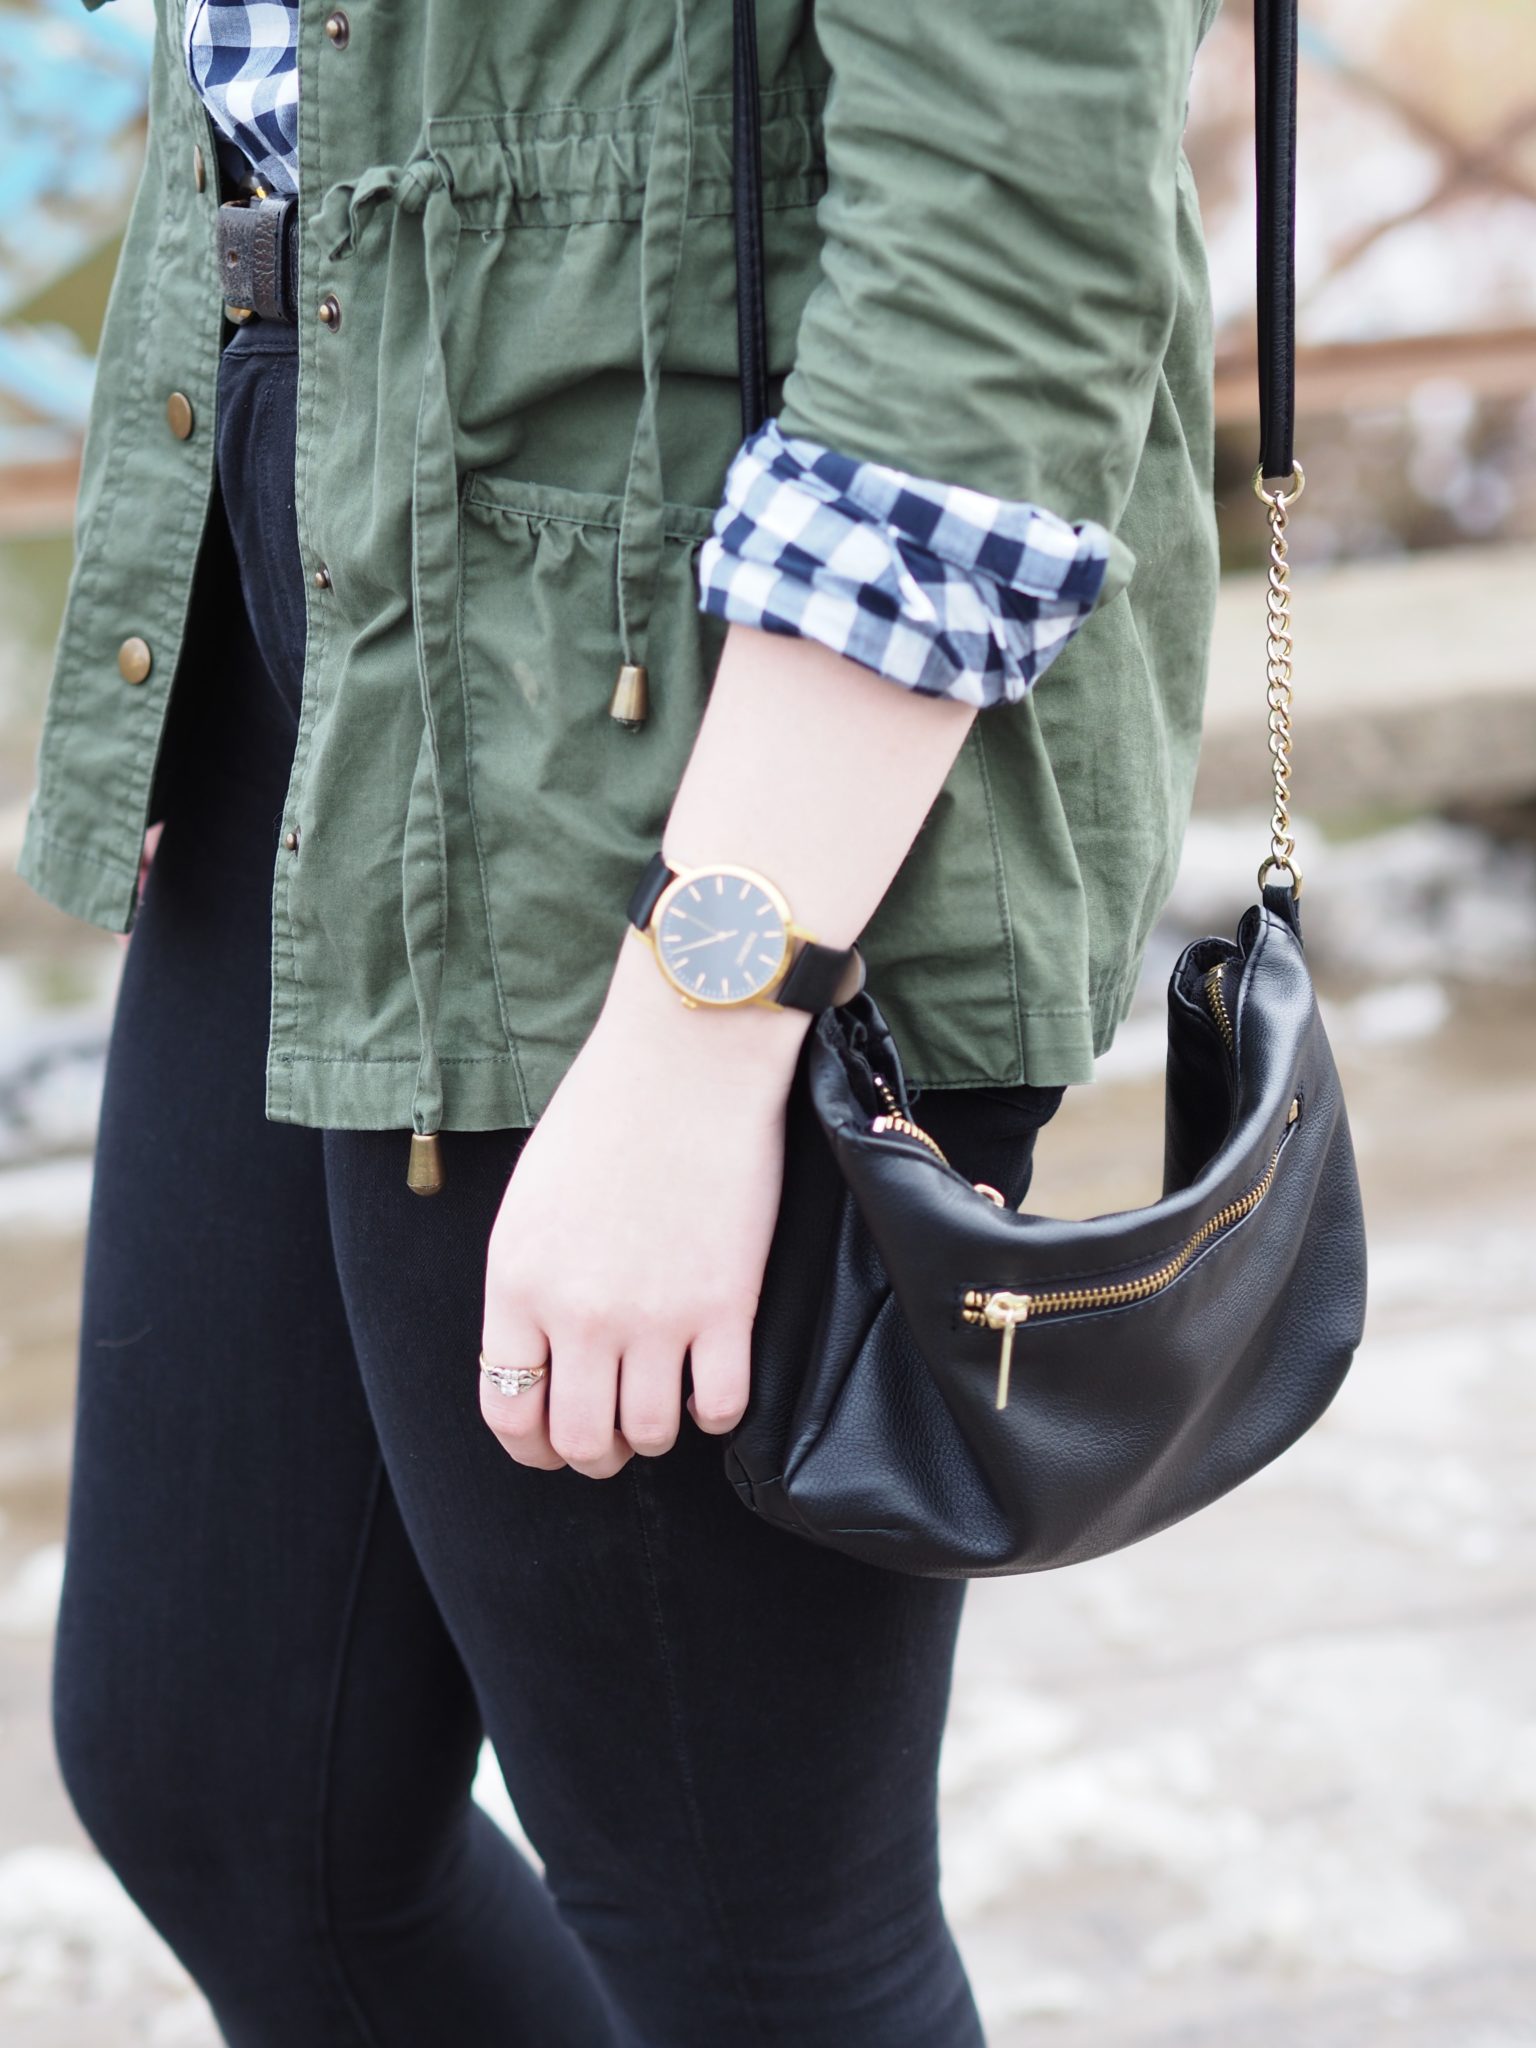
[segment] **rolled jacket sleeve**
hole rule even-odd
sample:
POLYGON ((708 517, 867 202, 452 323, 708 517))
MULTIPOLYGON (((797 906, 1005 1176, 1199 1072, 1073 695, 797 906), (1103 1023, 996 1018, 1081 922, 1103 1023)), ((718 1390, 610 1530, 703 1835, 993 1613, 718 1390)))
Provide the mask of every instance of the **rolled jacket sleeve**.
POLYGON ((1124 586, 1135 560, 1116 532, 1143 450, 1179 296, 1178 193, 1189 70, 1214 0, 956 0, 940 9, 923 0, 817 0, 817 31, 832 72, 824 119, 829 185, 818 207, 822 271, 803 312, 778 419, 785 435, 1103 527, 1113 538, 1101 598, 1124 586))

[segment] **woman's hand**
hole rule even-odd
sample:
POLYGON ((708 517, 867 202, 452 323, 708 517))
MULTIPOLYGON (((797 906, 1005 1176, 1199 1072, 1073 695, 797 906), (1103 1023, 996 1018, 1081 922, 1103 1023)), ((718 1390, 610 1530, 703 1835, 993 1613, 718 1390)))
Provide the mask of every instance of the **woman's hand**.
POLYGON ((482 1416, 515 1461, 549 1470, 567 1464, 592 1477, 611 1477, 634 1454, 661 1455, 678 1437, 685 1354, 691 1353, 694 1419, 710 1434, 734 1428, 747 1403, 752 1322, 782 1190, 784 1105, 808 1016, 762 1004, 716 1012, 685 1009, 639 941, 626 938, 600 1019, 526 1142, 503 1199, 489 1247, 483 1345, 486 1361, 504 1367, 549 1363, 549 1376, 526 1394, 508 1397, 481 1378, 482 1416))
MULTIPOLYGON (((809 1016, 773 1005, 686 1010, 641 941, 626 936, 601 1016, 525 1145, 500 1208, 489 1251, 483 1348, 488 1363, 509 1368, 551 1362, 548 1377, 523 1396, 502 1396, 482 1377, 482 1413, 514 1459, 552 1469, 566 1462, 595 1477, 616 1473, 634 1452, 656 1456, 677 1438, 684 1356, 691 1351, 695 1420, 713 1434, 732 1428, 747 1404, 751 1328, 782 1189, 784 1105, 809 1016)), ((812 641, 731 625, 702 720, 667 820, 662 849, 674 869, 727 859, 756 868, 781 887, 800 927, 838 948, 860 936, 916 835, 976 715, 969 705, 908 691, 812 641)))

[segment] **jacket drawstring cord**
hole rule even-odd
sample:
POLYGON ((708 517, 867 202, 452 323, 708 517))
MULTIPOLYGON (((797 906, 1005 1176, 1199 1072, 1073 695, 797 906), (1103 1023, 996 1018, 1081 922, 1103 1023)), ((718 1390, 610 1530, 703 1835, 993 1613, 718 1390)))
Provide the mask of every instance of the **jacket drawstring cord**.
POLYGON ((439 734, 439 679, 453 672, 458 566, 458 478, 446 352, 447 302, 459 252, 460 226, 449 179, 438 160, 421 157, 404 166, 377 166, 349 186, 334 188, 324 208, 338 227, 329 251, 334 259, 350 253, 359 240, 366 212, 383 201, 395 205, 397 220, 418 220, 428 297, 426 332, 414 421, 410 501, 410 577, 412 630, 423 725, 407 805, 402 847, 402 918, 407 964, 418 1021, 420 1052, 411 1100, 412 1134, 406 1184, 417 1194, 436 1194, 443 1184, 439 1137, 444 1106, 437 1029, 443 986, 448 917, 446 814, 439 734))
POLYGON ((643 390, 625 481, 616 554, 616 593, 623 660, 609 711, 618 724, 632 729, 644 723, 650 706, 645 658, 653 603, 662 561, 665 509, 658 417, 661 359, 666 345, 681 263, 694 164, 694 117, 687 51, 686 0, 676 0, 673 44, 653 124, 640 226, 640 296, 643 390))
POLYGON ((458 483, 453 414, 446 359, 448 299, 459 248, 459 222, 451 189, 443 178, 429 192, 421 217, 428 291, 428 329, 415 426, 411 499, 411 600, 422 730, 407 810, 402 853, 402 896, 407 954, 422 1046, 412 1099, 412 1135, 407 1180, 413 1193, 434 1194, 443 1186, 439 1134, 444 1105, 437 1032, 443 985, 449 911, 446 818, 436 693, 440 679, 452 669, 459 574, 457 510, 458 483))

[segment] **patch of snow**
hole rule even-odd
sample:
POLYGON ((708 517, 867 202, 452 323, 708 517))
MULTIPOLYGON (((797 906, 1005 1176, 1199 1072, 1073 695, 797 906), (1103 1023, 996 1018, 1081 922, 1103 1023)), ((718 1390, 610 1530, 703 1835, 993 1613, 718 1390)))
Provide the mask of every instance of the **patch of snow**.
POLYGON ((949 1723, 941 1759, 941 1787, 946 1795, 958 1795, 976 1787, 986 1788, 1025 1759, 1035 1763, 1062 1753, 1079 1737, 1079 1719, 1063 1702, 1013 1686, 971 1684, 949 1723))
MULTIPOLYGON (((1389 1336, 1367 1335, 1343 1388, 1325 1419, 1333 1429, 1377 1446, 1400 1446, 1419 1459, 1467 1438, 1478 1408, 1486 1405, 1491 1375, 1505 1366, 1524 1378, 1536 1364, 1536 1317, 1527 1312, 1506 1316, 1491 1314, 1461 1325, 1447 1320, 1422 1329, 1396 1331, 1389 1336)), ((1436 1298, 1435 1309, 1443 1312, 1446 1303, 1436 1298)), ((1420 1268, 1421 1295, 1426 1269, 1420 1268)))
POLYGON ((959 1803, 948 1816, 945 1895, 950 1910, 964 1918, 1006 1901, 1026 1874, 1063 1873, 1086 1866, 1131 1868, 1184 1879, 1258 1852, 1264 1832, 1256 1816, 1219 1792, 1213 1758, 1204 1734, 1165 1728, 1136 1743, 1109 1745, 1036 1762, 1022 1747, 1006 1769, 999 1760, 984 1800, 959 1803))
POLYGON ((76 1232, 83 1228, 88 1211, 93 1168, 88 1158, 65 1158, 0 1171, 0 1232, 51 1234, 76 1232))
POLYGON ((1013 1959, 1001 1969, 968 1946, 966 1957, 979 2010, 989 2030, 1009 2022, 1036 2019, 1064 2019, 1087 2013, 1095 2002, 1090 1985, 1079 1975, 1024 1960, 1013 1959))
POLYGON ((1164 1015, 1155 1016, 1133 1015, 1120 1026, 1108 1051, 1095 1060, 1094 1082, 1132 1082, 1161 1074, 1165 1069, 1167 1054, 1167 1027, 1164 1015))
POLYGON ((1375 1046, 1431 1037, 1449 1021, 1454 1007, 1444 986, 1435 980, 1423 979, 1391 984, 1368 992, 1343 1005, 1335 1005, 1326 1026, 1337 1042, 1351 1041, 1358 1046, 1375 1046))
MULTIPOLYGON (((1499 843, 1474 827, 1425 817, 1356 839, 1330 840, 1308 819, 1298 825, 1308 886, 1302 904, 1309 954, 1318 966, 1347 971, 1353 978, 1399 982, 1454 975, 1510 983, 1536 976, 1536 849, 1499 843)), ((1264 824, 1256 815, 1194 817, 1163 923, 1180 945, 1193 936, 1230 930, 1253 897, 1253 846, 1264 841, 1264 824)))
POLYGON ((47 1637, 52 1632, 62 1585, 64 1566, 64 1548, 62 1543, 51 1543, 32 1551, 18 1567, 9 1584, 0 1590, 0 1634, 47 1637))
POLYGON ((534 1868, 542 1873, 543 1863, 525 1831, 515 1810, 492 1745, 487 1740, 482 1745, 472 1786, 472 1797, 502 1829, 534 1868))
POLYGON ((1089 1561, 1076 1568, 1069 1585, 1078 1607, 1085 1613, 1099 1643, 1119 1649, 1134 1649, 1166 1638, 1170 1618, 1122 1559, 1112 1556, 1089 1561))
MULTIPOLYGON (((206 2011, 172 1952, 160 1939, 106 1866, 94 1854, 71 1848, 33 1844, 0 1856, 0 2009, 56 2012, 92 2003, 111 2004, 148 1991, 185 1994, 206 2023, 206 2011)), ((183 2032, 180 2041, 216 2043, 216 2034, 183 2032)))

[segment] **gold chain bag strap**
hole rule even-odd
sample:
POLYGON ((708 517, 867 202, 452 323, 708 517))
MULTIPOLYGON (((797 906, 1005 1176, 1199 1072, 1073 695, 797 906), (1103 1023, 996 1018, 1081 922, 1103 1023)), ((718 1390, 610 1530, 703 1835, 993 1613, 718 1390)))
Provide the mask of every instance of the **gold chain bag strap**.
MULTIPOLYGON (((1286 521, 1305 483, 1292 451, 1296 0, 1257 0, 1260 459, 1255 484, 1270 521, 1266 679, 1275 802, 1259 895, 1232 936, 1205 937, 1184 948, 1169 982, 1163 1195, 1150 1207, 1081 1221, 1029 1214, 943 1149, 914 1113, 898 1048, 870 990, 815 1018, 790 1096, 784 1192, 756 1318, 752 1404, 726 1450, 727 1473, 746 1505, 781 1528, 879 1565, 928 1576, 992 1575, 1056 1567, 1124 1547, 1204 1507, 1263 1467, 1307 1430, 1334 1397, 1360 1340, 1365 1304, 1365 1245, 1358 1180, 1340 1083, 1304 959, 1290 811, 1292 655, 1286 521)), ((760 284, 741 298, 745 420, 760 418, 763 322, 760 284)), ((738 132, 738 283, 762 247, 751 221, 754 151, 738 132)), ((738 130, 755 120, 755 92, 737 96, 738 130)), ((737 0, 740 60, 750 2, 737 0)))
POLYGON ((1295 896, 1300 897, 1303 877, 1295 862, 1295 846, 1289 810, 1292 736, 1293 648, 1290 616, 1291 594, 1288 557, 1287 512, 1305 490, 1305 474, 1299 462, 1294 462, 1291 488, 1267 486, 1261 466, 1253 478, 1254 491, 1267 508, 1270 536, 1266 590, 1266 696, 1269 709, 1268 726, 1274 786, 1270 852, 1259 868, 1260 887, 1281 876, 1289 880, 1295 896))

